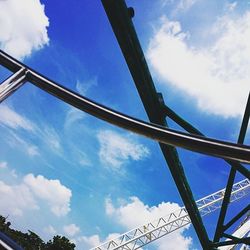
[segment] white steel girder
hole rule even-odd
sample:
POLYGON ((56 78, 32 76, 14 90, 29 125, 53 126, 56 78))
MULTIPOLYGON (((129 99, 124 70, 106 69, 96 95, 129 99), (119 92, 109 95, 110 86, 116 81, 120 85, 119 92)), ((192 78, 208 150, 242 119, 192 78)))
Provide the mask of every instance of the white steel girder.
MULTIPOLYGON (((91 249, 92 250, 134 250, 142 247, 174 231, 191 223, 191 221, 184 206, 182 208, 163 217, 161 217, 157 220, 148 223, 138 227, 128 232, 123 234, 116 238, 111 240, 91 249)), ((196 201, 201 216, 207 215, 221 207, 221 203, 224 197, 225 189, 223 189, 196 201)), ((245 179, 235 184, 234 183, 231 195, 230 202, 236 201, 247 195, 249 191, 250 187, 250 183, 249 179, 245 179)))

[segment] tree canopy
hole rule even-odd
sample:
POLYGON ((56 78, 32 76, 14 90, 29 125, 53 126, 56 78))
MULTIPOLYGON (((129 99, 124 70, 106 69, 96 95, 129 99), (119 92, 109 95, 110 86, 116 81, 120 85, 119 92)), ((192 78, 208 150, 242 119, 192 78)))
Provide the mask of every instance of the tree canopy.
POLYGON ((64 236, 61 236, 57 235, 52 238, 54 239, 47 241, 49 242, 44 242, 37 234, 29 230, 28 230, 27 234, 20 231, 10 228, 11 224, 11 223, 6 221, 6 218, 0 215, 0 231, 7 235, 8 236, 19 245, 25 249, 26 250, 74 250, 76 245, 64 236))

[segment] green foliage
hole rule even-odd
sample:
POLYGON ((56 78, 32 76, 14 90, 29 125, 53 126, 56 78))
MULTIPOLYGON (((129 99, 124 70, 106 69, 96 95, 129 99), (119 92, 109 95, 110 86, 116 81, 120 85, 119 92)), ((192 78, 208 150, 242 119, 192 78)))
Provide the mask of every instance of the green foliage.
POLYGON ((75 248, 75 244, 71 243, 67 238, 63 236, 58 236, 58 235, 53 237, 53 241, 50 240, 46 245, 45 248, 47 250, 63 250, 61 249, 73 250, 75 248))
POLYGON ((35 233, 29 230, 28 229, 28 233, 24 233, 20 231, 10 228, 11 224, 11 223, 6 221, 6 218, 0 215, 0 231, 7 235, 26 250, 74 250, 75 248, 75 244, 70 242, 66 237, 62 236, 58 236, 58 235, 53 237, 53 240, 50 240, 46 243, 35 233))

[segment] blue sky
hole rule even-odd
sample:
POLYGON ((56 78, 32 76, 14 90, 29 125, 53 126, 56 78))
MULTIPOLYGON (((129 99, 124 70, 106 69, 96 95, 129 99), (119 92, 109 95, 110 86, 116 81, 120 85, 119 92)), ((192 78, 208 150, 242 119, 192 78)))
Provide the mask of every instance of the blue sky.
MULTIPOLYGON (((0 214, 8 216, 14 227, 23 230, 32 229, 46 240, 57 234, 65 235, 75 242, 80 249, 87 249, 97 245, 113 235, 124 232, 148 221, 168 213, 183 205, 157 143, 115 127, 71 107, 28 83, 0 105, 0 193, 1 199, 0 214)), ((135 8, 135 16, 133 20, 158 91, 163 93, 165 102, 178 113, 210 137, 236 142, 244 109, 250 86, 250 1, 182 0, 130 1, 126 4, 135 8)), ((50 1, 28 0, 22 3, 17 0, 0 1, 0 48, 4 50, 44 75, 89 98, 122 112, 147 121, 145 112, 119 47, 100 1, 50 1)), ((195 200, 225 187, 229 168, 222 160, 179 149, 187 177, 193 189, 195 200)), ((201 249, 192 227, 178 231, 154 243, 145 249, 201 249)), ((211 235, 218 214, 215 213, 204 221, 211 235)), ((0 79, 4 80, 11 73, 0 67, 0 79)), ((246 199, 232 206, 232 212, 247 204, 246 199)), ((181 129, 173 123, 169 122, 172 128, 181 129)), ((250 143, 248 135, 245 143, 250 143)), ((237 180, 243 179, 239 174, 237 180)))

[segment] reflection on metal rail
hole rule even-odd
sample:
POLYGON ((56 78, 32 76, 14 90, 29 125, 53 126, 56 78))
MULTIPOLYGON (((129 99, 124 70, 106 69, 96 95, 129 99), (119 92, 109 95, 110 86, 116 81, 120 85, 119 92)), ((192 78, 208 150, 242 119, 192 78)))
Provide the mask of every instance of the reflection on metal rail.
MULTIPOLYGON (((222 141, 204 137, 197 135, 192 135, 174 130, 163 127, 155 124, 149 123, 136 119, 113 110, 88 99, 45 77, 24 65, 0 50, 0 64, 12 71, 16 72, 24 68, 25 70, 25 76, 22 81, 28 81, 40 88, 69 104, 96 117, 118 126, 153 139, 162 143, 183 148, 194 151, 214 156, 247 163, 250 163, 250 147, 246 146, 222 141)), ((16 84, 15 87, 8 89, 8 96, 13 93, 17 88, 16 84)), ((7 96, 2 96, 0 102, 4 100, 7 96)))
MULTIPOLYGON (((104 243, 101 245, 91 249, 92 250, 134 250, 144 246, 174 231, 191 223, 190 219, 184 206, 181 209, 161 218, 152 222, 143 225, 124 234, 123 234, 116 238, 104 243)), ((196 201, 201 216, 207 215, 221 207, 221 203, 225 193, 225 189, 216 192, 201 199, 196 201)), ((245 196, 249 193, 250 187, 250 180, 245 179, 233 185, 233 190, 231 195, 230 202, 236 201, 245 196)))

